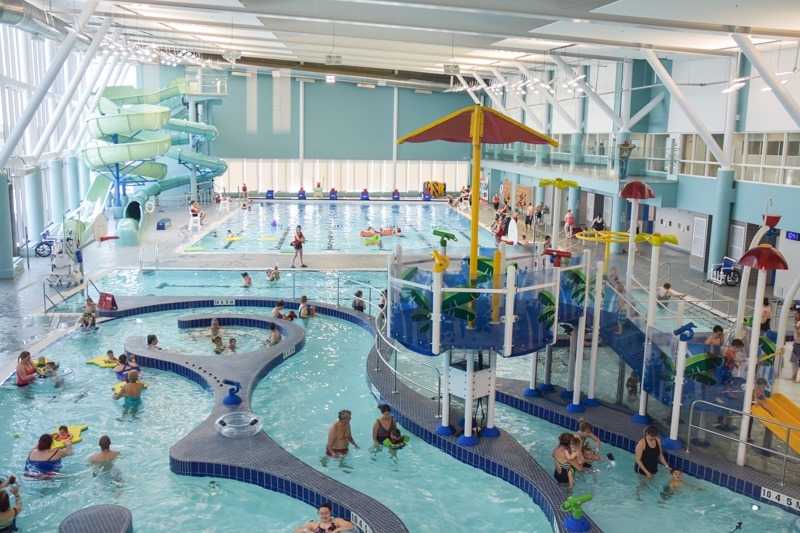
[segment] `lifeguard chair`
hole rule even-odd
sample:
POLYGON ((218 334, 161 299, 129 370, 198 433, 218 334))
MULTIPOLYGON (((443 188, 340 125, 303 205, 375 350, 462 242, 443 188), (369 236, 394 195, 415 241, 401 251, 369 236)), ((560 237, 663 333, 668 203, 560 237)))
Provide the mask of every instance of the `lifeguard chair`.
POLYGON ((736 268, 736 260, 727 256, 723 258, 723 263, 712 264, 711 269, 709 272, 709 281, 721 286, 723 283, 729 286, 737 286, 739 283, 741 278, 741 274, 738 268, 736 268))
POLYGON ((320 182, 316 182, 316 184, 313 190, 314 192, 313 197, 316 198, 324 198, 323 193, 322 187, 320 182))

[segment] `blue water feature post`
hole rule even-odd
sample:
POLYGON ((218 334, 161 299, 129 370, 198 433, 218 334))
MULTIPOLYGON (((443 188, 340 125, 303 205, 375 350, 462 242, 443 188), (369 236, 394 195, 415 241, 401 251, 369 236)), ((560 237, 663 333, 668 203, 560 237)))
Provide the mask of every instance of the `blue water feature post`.
POLYGON ((237 395, 241 388, 240 382, 224 379, 223 384, 233 386, 228 390, 228 394, 223 398, 222 403, 225 405, 238 405, 242 403, 242 399, 237 395))
POLYGON ((49 171, 50 185, 49 195, 50 199, 51 215, 53 221, 58 222, 62 219, 65 212, 64 197, 63 162, 59 158, 48 162, 49 171))
POLYGON ((68 204, 67 208, 70 210, 76 209, 80 204, 82 196, 81 192, 79 171, 78 170, 78 160, 76 156, 67 156, 64 161, 64 165, 66 169, 66 175, 68 204))
MULTIPOLYGON (((15 270, 14 266, 13 245, 12 225, 9 223, 0 224, 0 279, 13 279, 15 270)), ((8 174, 4 172, 0 172, 0 220, 10 221, 11 215, 8 190, 10 186, 8 174)))
POLYGON ((582 504, 592 500, 593 494, 584 494, 586 495, 576 497, 574 496, 569 497, 561 506, 561 511, 567 513, 572 513, 564 519, 563 525, 568 531, 575 532, 584 532, 591 529, 591 523, 583 515, 582 504))
POLYGON ((41 168, 37 166, 34 171, 24 177, 25 191, 25 207, 27 215, 28 234, 37 242, 44 228, 43 190, 42 181, 41 168))

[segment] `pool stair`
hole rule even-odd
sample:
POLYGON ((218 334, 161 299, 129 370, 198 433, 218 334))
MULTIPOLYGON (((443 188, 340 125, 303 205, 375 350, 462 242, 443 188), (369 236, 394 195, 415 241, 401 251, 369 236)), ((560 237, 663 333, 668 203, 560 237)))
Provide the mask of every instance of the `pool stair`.
MULTIPOLYGON (((407 533, 408 529, 396 514, 380 502, 327 476, 296 458, 281 447, 264 430, 249 438, 231 439, 219 435, 214 428, 215 421, 222 415, 236 411, 249 411, 251 394, 260 381, 281 363, 297 354, 305 343, 304 329, 288 321, 259 315, 224 314, 224 306, 273 308, 278 300, 271 298, 232 298, 223 300, 211 297, 131 297, 118 298, 118 310, 100 312, 105 317, 126 317, 144 313, 184 309, 209 308, 210 315, 191 315, 178 320, 178 327, 210 327, 211 317, 218 318, 222 327, 231 325, 265 328, 273 321, 281 331, 283 338, 280 344, 256 351, 239 353, 236 357, 220 357, 173 353, 147 347, 145 336, 128 337, 125 341, 125 353, 134 353, 140 366, 172 372, 198 383, 214 396, 214 408, 206 420, 170 448, 170 469, 177 474, 190 476, 227 478, 256 485, 297 499, 315 507, 326 501, 332 504, 333 514, 353 522, 361 533, 407 533), (225 379, 240 381, 242 404, 235 406, 223 405, 222 400, 228 393, 228 387, 221 382, 225 379)), ((345 309, 329 308, 313 302, 318 314, 347 320, 372 331, 366 315, 345 309)), ((286 301, 286 310, 297 310, 299 302, 286 301)))
MULTIPOLYGON (((579 425, 578 418, 583 417, 593 424, 595 434, 604 442, 635 454, 635 446, 642 437, 643 426, 630 420, 633 412, 620 406, 601 401, 600 406, 591 408, 584 413, 572 414, 566 410, 566 406, 572 400, 560 398, 561 388, 537 398, 525 397, 524 392, 529 385, 529 381, 498 378, 496 400, 501 403, 575 432, 579 425)), ((714 448, 703 449, 693 448, 688 453, 684 447, 676 450, 664 450, 665 457, 671 466, 681 468, 685 474, 705 480, 763 503, 773 505, 796 515, 800 515, 800 486, 789 483, 781 484, 778 479, 744 466, 739 466, 714 454, 714 448), (773 494, 785 495, 790 498, 787 505, 762 497, 762 488, 773 494)))
MULTIPOLYGON (((477 445, 467 447, 459 445, 457 437, 462 427, 451 436, 443 436, 435 433, 438 422, 437 401, 421 394, 395 379, 391 370, 379 356, 377 348, 372 348, 367 361, 367 375, 373 396, 380 402, 390 405, 394 416, 405 429, 460 461, 474 467, 511 484, 529 495, 545 514, 556 532, 568 532, 563 523, 569 514, 561 511, 561 504, 568 498, 564 488, 555 481, 550 472, 537 463, 513 437, 501 429, 498 438, 479 437, 477 445)), ((452 409, 449 420, 458 420, 464 417, 462 412, 452 409)), ((589 519, 591 528, 585 531, 600 532, 600 528, 589 519)), ((389 360, 389 348, 384 350, 383 359, 389 360)))

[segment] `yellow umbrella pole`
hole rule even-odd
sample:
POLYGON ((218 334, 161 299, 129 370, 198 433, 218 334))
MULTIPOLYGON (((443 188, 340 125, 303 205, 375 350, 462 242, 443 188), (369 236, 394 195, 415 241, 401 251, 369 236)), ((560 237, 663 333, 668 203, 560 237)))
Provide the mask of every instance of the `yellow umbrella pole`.
MULTIPOLYGON (((473 152, 472 191, 471 198, 472 202, 471 211, 471 223, 470 264, 469 276, 471 285, 475 285, 477 281, 478 235, 479 226, 480 190, 480 176, 481 168, 480 164, 481 154, 481 141, 483 130, 483 118, 481 106, 476 105, 472 116, 471 127, 471 135, 473 152)), ((474 329, 475 325, 474 320, 468 322, 468 329, 474 329)), ((474 312, 475 304, 474 300, 469 303, 470 309, 474 312)))

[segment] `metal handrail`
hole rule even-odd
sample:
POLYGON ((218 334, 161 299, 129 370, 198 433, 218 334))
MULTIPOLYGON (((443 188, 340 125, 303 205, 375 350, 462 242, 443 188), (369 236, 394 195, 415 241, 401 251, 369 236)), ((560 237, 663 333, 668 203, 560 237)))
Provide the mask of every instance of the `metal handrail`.
POLYGON ((785 481, 786 467, 787 461, 791 460, 796 463, 800 463, 800 460, 789 457, 788 451, 790 448, 788 445, 790 437, 792 431, 800 432, 800 427, 793 426, 779 422, 776 420, 762 417, 749 413, 702 400, 695 400, 691 405, 688 423, 686 453, 690 453, 691 434, 692 428, 724 438, 728 440, 736 441, 739 445, 744 444, 749 447, 754 448, 783 457, 781 474, 779 483, 783 485, 785 481), (699 404, 707 405, 718 409, 722 409, 732 414, 736 414, 749 417, 762 422, 767 422, 772 425, 786 428, 786 450, 782 452, 761 446, 721 433, 714 431, 692 423, 694 415, 695 406, 699 404))
MULTIPOLYGON (((671 272, 671 264, 668 262, 664 262, 658 264, 658 270, 660 273, 661 267, 666 266, 667 272, 665 276, 657 275, 657 284, 661 282, 662 279, 667 280, 664 282, 670 282, 671 272)), ((650 271, 648 269, 642 277, 645 279, 649 279, 650 275, 650 271)), ((652 263, 651 259, 650 259, 645 256, 639 258, 649 263, 652 263)))
MULTIPOLYGON (((394 343, 384 334, 385 328, 382 326, 386 324, 385 315, 385 309, 380 309, 375 317, 376 330, 377 334, 375 340, 376 353, 380 359, 393 374, 395 379, 395 383, 392 393, 398 393, 396 385, 398 377, 426 391, 435 394, 437 401, 437 418, 441 418, 442 414, 441 409, 441 395, 442 378, 440 368, 410 356, 404 349, 402 352, 404 356, 415 363, 432 369, 436 373, 437 379, 437 386, 436 390, 430 388, 418 382, 397 370, 397 356, 400 351, 394 343), (394 365, 391 364, 384 356, 384 352, 394 353, 394 365)), ((376 365, 375 371, 380 371, 380 368, 376 365)), ((375 304, 368 302, 369 306, 375 306, 375 304)))
POLYGON ((48 310, 47 303, 48 301, 52 304, 51 307, 56 307, 57 303, 47 296, 46 291, 46 287, 49 285, 61 298, 61 303, 65 301, 66 299, 62 293, 58 289, 48 278, 44 278, 42 286, 43 286, 43 314, 46 314, 48 310))
POLYGON ((98 299, 101 292, 99 289, 92 280, 87 278, 86 282, 87 294, 88 297, 88 287, 90 286, 94 288, 97 291, 98 295, 98 299))
POLYGON ((143 247, 140 248, 139 257, 139 266, 140 270, 143 270, 144 256, 144 251, 143 247))
POLYGON ((157 270, 159 270, 159 248, 158 244, 155 244, 154 254, 155 268, 157 270))

